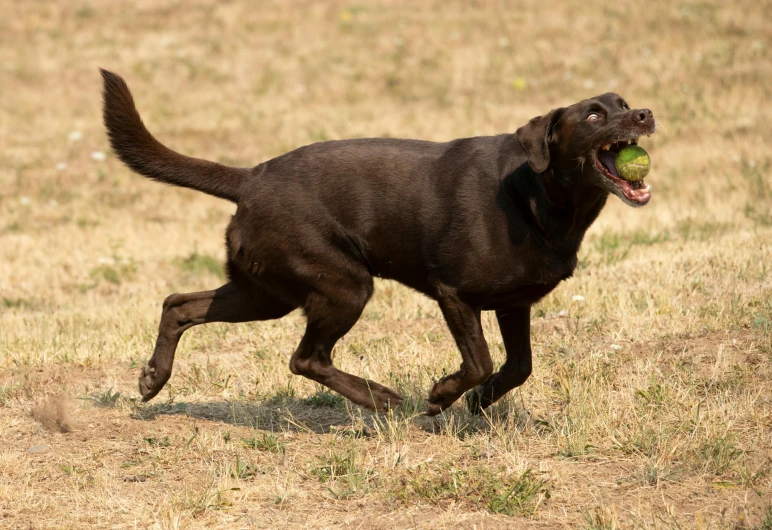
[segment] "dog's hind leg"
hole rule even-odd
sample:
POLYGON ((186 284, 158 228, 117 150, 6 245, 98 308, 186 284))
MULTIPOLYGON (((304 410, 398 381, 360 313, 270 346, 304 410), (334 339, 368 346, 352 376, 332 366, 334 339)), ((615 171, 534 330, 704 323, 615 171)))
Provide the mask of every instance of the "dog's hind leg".
POLYGON ((344 372, 336 368, 332 363, 331 353, 334 345, 357 321, 373 291, 372 279, 369 275, 357 277, 330 274, 323 285, 317 285, 323 290, 316 290, 310 293, 305 308, 307 319, 306 331, 297 349, 290 360, 290 369, 294 374, 303 376, 325 385, 356 404, 374 410, 381 411, 398 406, 403 399, 390 389, 377 383, 344 372))
POLYGON ((523 384, 531 374, 532 366, 532 354, 530 340, 530 306, 496 311, 496 315, 498 320, 506 352, 506 360, 502 367, 482 384, 467 393, 466 398, 468 409, 474 414, 478 414, 512 389, 523 384))
POLYGON ((193 326, 210 322, 242 322, 277 319, 292 311, 294 307, 269 295, 253 285, 232 281, 215 290, 171 295, 165 299, 154 353, 142 370, 139 379, 139 387, 143 401, 148 401, 158 394, 170 377, 176 348, 182 333, 193 326))

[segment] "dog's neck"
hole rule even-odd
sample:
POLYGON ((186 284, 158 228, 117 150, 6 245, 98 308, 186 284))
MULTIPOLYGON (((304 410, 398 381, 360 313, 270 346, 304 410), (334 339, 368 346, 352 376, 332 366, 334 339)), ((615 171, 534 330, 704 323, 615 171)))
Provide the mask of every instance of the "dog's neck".
POLYGON ((585 233, 598 216, 608 197, 608 192, 593 186, 576 186, 568 173, 551 168, 540 174, 535 173, 527 163, 522 165, 504 179, 502 188, 511 200, 517 212, 531 228, 536 239, 562 253, 575 254, 578 250, 585 233))

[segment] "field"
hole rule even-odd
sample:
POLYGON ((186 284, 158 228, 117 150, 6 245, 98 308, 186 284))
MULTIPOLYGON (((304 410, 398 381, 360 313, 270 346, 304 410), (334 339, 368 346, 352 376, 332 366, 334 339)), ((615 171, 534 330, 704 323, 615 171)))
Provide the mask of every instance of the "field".
MULTIPOLYGON (((360 2, 172 0, 127 2, 4 0, 0 6, 0 455, 0 528, 390 528, 772 529, 772 20, 769 0, 609 2, 590 1, 360 2), (386 415, 373 415, 290 373, 287 364, 305 326, 299 311, 277 322, 195 327, 183 336, 171 382, 152 403, 139 403, 136 378, 153 347, 164 296, 212 288, 222 284, 223 234, 235 205, 194 192, 163 186, 130 173, 109 150, 101 123, 99 66, 125 76, 149 129, 164 143, 185 154, 247 167, 302 145, 326 139, 384 136, 437 140, 514 131, 535 115, 611 90, 654 112, 660 130, 640 143, 651 153, 653 199, 644 209, 630 209, 613 196, 584 241, 576 274, 532 309, 534 374, 483 418, 471 417, 459 403, 435 419, 421 415, 432 380, 457 369, 461 359, 435 303, 395 283, 381 281, 359 324, 336 346, 336 363, 347 371, 389 384, 407 397, 403 407, 386 415)), ((504 357, 494 315, 484 316, 485 331, 497 365, 504 357)))

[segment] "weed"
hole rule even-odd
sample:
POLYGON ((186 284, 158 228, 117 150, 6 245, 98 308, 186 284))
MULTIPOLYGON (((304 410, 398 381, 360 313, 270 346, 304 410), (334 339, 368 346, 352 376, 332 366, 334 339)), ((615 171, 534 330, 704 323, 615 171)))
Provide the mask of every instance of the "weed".
POLYGON ((117 260, 111 257, 109 263, 104 263, 90 270, 89 275, 91 279, 90 283, 83 284, 79 287, 82 293, 97 287, 103 282, 116 286, 128 281, 133 280, 137 272, 136 266, 133 260, 123 261, 117 260))
POLYGON ((85 401, 89 401, 94 405, 98 407, 108 408, 112 408, 116 407, 121 397, 120 392, 114 391, 112 387, 100 393, 93 393, 88 396, 80 398, 85 401))
POLYGON ((0 385, 0 405, 4 406, 8 406, 13 399, 18 399, 24 390, 24 385, 20 383, 14 383, 16 384, 4 385, 0 385))
POLYGON ((343 408, 343 398, 340 396, 325 388, 320 388, 314 395, 304 400, 304 403, 314 408, 334 408, 336 409, 343 408))
POLYGON ((673 481, 677 474, 670 465, 663 465, 655 461, 651 461, 640 468, 633 476, 633 482, 637 482, 647 486, 659 487, 660 484, 664 481, 673 481))
POLYGON ((644 404, 654 409, 660 408, 664 406, 671 405, 671 396, 668 387, 663 387, 658 381, 654 381, 645 389, 640 389, 636 391, 636 398, 638 398, 642 404, 644 404))
POLYGON ((542 502, 551 497, 546 480, 537 479, 529 468, 519 474, 513 474, 501 469, 474 468, 468 469, 459 469, 452 467, 441 471, 425 469, 421 469, 409 473, 408 477, 402 477, 399 487, 395 488, 396 495, 406 503, 413 495, 435 504, 443 504, 453 502, 470 505, 478 509, 485 509, 492 513, 514 516, 529 517, 533 516, 542 502))
POLYGON ((489 499, 487 506, 492 513, 499 513, 507 515, 532 516, 535 512, 541 499, 550 499, 550 494, 546 486, 546 481, 535 479, 529 468, 518 477, 514 477, 509 487, 495 483, 489 484, 485 494, 489 499))
POLYGON ((182 499, 177 502, 183 509, 190 510, 193 516, 198 516, 210 510, 220 510, 229 504, 224 498, 221 490, 215 487, 213 481, 209 480, 201 489, 195 489, 187 485, 184 488, 182 499))
POLYGON ((246 462, 237 456, 235 464, 230 467, 230 475, 231 477, 243 480, 252 478, 258 475, 265 474, 256 465, 250 462, 246 462))
POLYGON ((280 404, 289 400, 295 399, 296 393, 292 385, 292 381, 288 379, 286 386, 281 387, 277 390, 268 398, 268 402, 274 404, 280 404))
POLYGON ((94 10, 92 6, 88 4, 85 4, 75 10, 74 15, 77 19, 87 19, 92 17, 94 13, 94 10))
POLYGON ((169 436, 165 436, 161 438, 155 437, 144 437, 143 440, 148 444, 152 446, 159 447, 170 447, 171 443, 168 437, 169 436))
POLYGON ((363 495, 367 493, 376 480, 375 471, 364 467, 361 461, 362 457, 353 447, 343 449, 340 453, 332 449, 325 455, 318 457, 316 465, 311 468, 311 475, 316 476, 320 482, 329 483, 328 491, 337 498, 342 499, 363 495))
POLYGON ((286 444, 278 440, 276 436, 273 432, 268 433, 262 433, 258 436, 256 433, 252 438, 242 438, 241 441, 243 445, 251 449, 281 454, 285 454, 286 450, 286 444))
POLYGON ((762 520, 761 524, 753 530, 772 530, 772 503, 766 507, 763 522, 762 520))
POLYGON ((84 474, 84 469, 77 465, 65 464, 60 464, 59 467, 64 474, 70 476, 84 474))
POLYGON ((711 439, 703 443, 695 452, 696 462, 701 463, 702 472, 715 475, 721 475, 731 470, 735 464, 745 455, 745 451, 738 447, 734 437, 730 435, 711 439))
POLYGON ((21 308, 30 307, 31 305, 29 302, 23 299, 17 298, 13 299, 4 297, 2 299, 2 305, 7 308, 21 308))
POLYGON ((224 278, 224 272, 222 266, 221 261, 211 255, 200 253, 196 250, 184 258, 176 258, 173 262, 177 267, 194 275, 208 274, 212 274, 219 278, 224 278))

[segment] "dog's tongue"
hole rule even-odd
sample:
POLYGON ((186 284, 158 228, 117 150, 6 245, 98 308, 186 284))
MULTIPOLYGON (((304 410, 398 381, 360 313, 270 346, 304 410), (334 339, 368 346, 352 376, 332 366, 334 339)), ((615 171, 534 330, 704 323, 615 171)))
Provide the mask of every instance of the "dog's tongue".
POLYGON ((601 150, 598 154, 598 159, 610 173, 614 176, 619 178, 618 172, 617 172, 615 164, 616 154, 608 150, 601 150))

